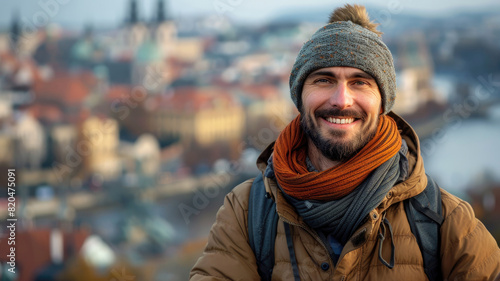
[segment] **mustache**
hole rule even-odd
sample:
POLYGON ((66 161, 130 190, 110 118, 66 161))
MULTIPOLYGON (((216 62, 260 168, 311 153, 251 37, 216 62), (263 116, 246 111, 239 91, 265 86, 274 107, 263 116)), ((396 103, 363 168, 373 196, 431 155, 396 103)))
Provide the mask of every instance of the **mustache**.
POLYGON ((359 112, 353 109, 347 109, 341 110, 337 108, 328 108, 330 109, 325 109, 317 110, 315 113, 315 117, 320 118, 325 118, 334 116, 337 117, 343 117, 359 119, 365 120, 367 116, 365 112, 359 112))

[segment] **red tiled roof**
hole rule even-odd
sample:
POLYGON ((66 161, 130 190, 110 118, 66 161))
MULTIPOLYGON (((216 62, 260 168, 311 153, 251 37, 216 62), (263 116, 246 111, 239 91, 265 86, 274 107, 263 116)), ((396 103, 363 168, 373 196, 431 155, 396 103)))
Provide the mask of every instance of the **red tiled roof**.
MULTIPOLYGON (((16 230, 15 242, 16 270, 19 274, 18 281, 30 281, 35 280, 36 274, 51 263, 50 248, 50 241, 51 229, 38 229, 34 230, 24 231, 16 230)), ((78 253, 85 240, 90 234, 88 231, 82 230, 70 233, 63 233, 64 255, 63 257, 65 260, 78 253)), ((8 261, 8 255, 10 251, 10 246, 6 243, 1 243, 0 248, 0 261, 4 262, 8 261)), ((3 238, 1 242, 6 242, 3 238)))
POLYGON ((21 61, 13 54, 10 52, 4 52, 0 54, 0 62, 4 64, 6 63, 10 63, 12 67, 12 71, 11 76, 15 76, 17 72, 22 68, 20 67, 26 66, 29 68, 33 78, 33 82, 41 80, 41 76, 37 65, 35 61, 31 59, 28 59, 21 61))
POLYGON ((238 101, 224 89, 216 88, 202 88, 184 87, 175 89, 175 92, 169 95, 156 97, 156 109, 166 110, 191 111, 197 111, 203 109, 219 107, 231 107, 238 104, 238 101))
POLYGON ((106 100, 109 101, 119 100, 120 99, 129 97, 132 91, 133 87, 129 85, 121 84, 116 84, 118 85, 113 85, 109 87, 108 92, 106 96, 106 100))
POLYGON ((6 62, 10 63, 14 66, 17 66, 18 62, 19 63, 17 59, 12 53, 8 52, 4 52, 0 54, 0 60, 2 63, 6 63, 6 62))
POLYGON ((56 73, 52 79, 48 81, 38 81, 33 88, 35 96, 35 101, 46 100, 59 102, 65 105, 76 105, 82 103, 89 93, 89 86, 85 85, 85 78, 80 75, 72 75, 65 73, 56 73))
POLYGON ((89 88, 93 87, 97 85, 98 79, 91 71, 84 71, 78 74, 79 78, 88 88, 89 88))
POLYGON ((57 106, 53 104, 49 104, 35 103, 28 108, 28 110, 32 116, 38 120, 41 120, 46 121, 51 123, 54 122, 58 122, 63 120, 64 115, 61 109, 57 106))
POLYGON ((30 61, 30 62, 29 66, 33 75, 33 83, 35 83, 42 80, 41 74, 38 68, 38 67, 34 61, 30 61))
POLYGON ((238 88, 243 91, 243 93, 254 99, 268 99, 275 98, 280 96, 280 92, 278 88, 275 86, 269 84, 266 84, 262 85, 243 85, 239 87, 238 88))

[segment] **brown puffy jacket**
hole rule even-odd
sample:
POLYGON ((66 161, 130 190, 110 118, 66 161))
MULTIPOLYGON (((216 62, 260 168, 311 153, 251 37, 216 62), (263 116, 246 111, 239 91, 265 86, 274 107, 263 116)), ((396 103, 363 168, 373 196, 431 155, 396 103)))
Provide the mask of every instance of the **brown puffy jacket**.
MULTIPOLYGON (((279 218, 275 249, 275 264, 271 280, 293 280, 293 272, 284 230, 283 220, 290 225, 301 280, 428 280, 424 272, 422 256, 415 238, 411 232, 403 206, 403 200, 415 196, 425 189, 427 182, 417 136, 411 127, 398 116, 392 115, 409 147, 410 175, 407 180, 394 186, 380 205, 369 214, 369 219, 361 225, 344 247, 337 265, 333 265, 326 246, 315 232, 304 223, 293 208, 286 200, 274 181, 264 177, 265 188, 273 195, 276 202, 279 218), (395 265, 392 270, 382 264, 378 255, 378 232, 384 214, 392 226, 395 249, 395 265)), ((500 250, 495 240, 480 221, 476 218, 470 204, 441 189, 444 221, 441 227, 441 245, 440 249, 443 280, 493 280, 500 277, 500 250)), ((224 204, 219 210, 214 224, 211 229, 207 246, 190 273, 190 280, 259 280, 255 256, 248 242, 248 228, 247 221, 249 192, 253 180, 249 180, 234 188, 226 197, 224 204)), ((271 146, 259 157, 258 168, 264 172, 268 158, 272 152, 271 146)), ((383 244, 383 259, 390 261, 391 245, 388 236, 383 244)))

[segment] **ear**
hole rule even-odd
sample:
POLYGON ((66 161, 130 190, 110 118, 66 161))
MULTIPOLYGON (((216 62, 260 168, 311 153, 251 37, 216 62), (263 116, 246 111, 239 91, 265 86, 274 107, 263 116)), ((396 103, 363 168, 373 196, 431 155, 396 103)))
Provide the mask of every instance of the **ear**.
POLYGON ((297 100, 297 108, 300 114, 303 114, 303 104, 302 97, 303 99, 302 92, 297 100))

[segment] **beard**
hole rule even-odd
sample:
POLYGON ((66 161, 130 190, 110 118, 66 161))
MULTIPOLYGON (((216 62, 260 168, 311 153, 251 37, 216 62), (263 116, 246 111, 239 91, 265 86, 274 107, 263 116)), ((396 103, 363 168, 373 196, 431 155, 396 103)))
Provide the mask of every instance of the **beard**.
POLYGON ((363 122, 367 119, 367 115, 363 112, 358 112, 352 109, 342 110, 333 108, 325 110, 317 110, 314 115, 315 119, 312 119, 309 115, 301 113, 300 121, 302 129, 324 156, 333 161, 345 162, 357 154, 376 134, 379 120, 378 117, 374 125, 364 123, 358 132, 356 132, 352 139, 345 139, 346 132, 343 130, 329 130, 326 134, 322 134, 319 127, 314 121, 319 118, 325 118, 329 116, 344 117, 359 119, 363 122))

